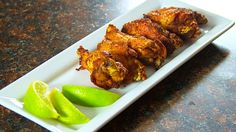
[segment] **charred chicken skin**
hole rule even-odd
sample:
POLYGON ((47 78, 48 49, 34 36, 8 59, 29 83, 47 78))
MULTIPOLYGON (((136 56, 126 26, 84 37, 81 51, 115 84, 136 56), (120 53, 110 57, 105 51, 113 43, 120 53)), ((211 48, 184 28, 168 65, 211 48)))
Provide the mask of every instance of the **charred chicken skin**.
POLYGON ((164 8, 157 10, 152 11, 144 15, 146 17, 159 24, 166 29, 172 32, 177 34, 178 35, 182 37, 180 38, 186 39, 195 38, 201 34, 201 32, 199 26, 201 24, 206 24, 208 20, 207 19, 204 15, 200 14, 189 9, 184 8, 170 7, 168 8, 164 8))
POLYGON ((91 74, 90 77, 92 82, 98 86, 106 89, 113 88, 117 88, 121 85, 125 78, 128 73, 128 70, 119 62, 118 62, 111 58, 111 56, 108 52, 96 50, 92 52, 89 53, 88 50, 85 49, 81 46, 80 46, 77 51, 77 55, 78 54, 80 58, 80 62, 81 68, 80 66, 79 70, 87 69, 91 74))
POLYGON ((183 45, 183 41, 177 35, 166 30, 156 23, 152 22, 151 20, 147 18, 142 18, 144 19, 140 19, 129 22, 123 25, 122 32, 132 35, 139 36, 144 36, 147 38, 151 39, 156 42, 162 41, 161 42, 163 43, 167 50, 167 54, 169 55, 177 48, 183 45))
POLYGON ((122 63, 124 67, 128 70, 128 72, 123 82, 125 83, 129 83, 135 81, 145 80, 147 78, 146 74, 145 67, 137 58, 137 54, 133 49, 129 48, 127 42, 115 42, 108 40, 103 40, 102 42, 97 45, 97 50, 107 52, 111 54, 111 58, 118 62, 122 63))
POLYGON ((118 42, 127 43, 129 47, 136 51, 139 59, 143 62, 146 62, 144 63, 155 65, 156 68, 159 68, 162 62, 163 62, 166 57, 166 49, 164 45, 159 41, 157 41, 161 43, 157 43, 151 40, 144 37, 133 36, 123 33, 116 28, 115 26, 110 24, 107 28, 105 38, 114 42, 118 42))

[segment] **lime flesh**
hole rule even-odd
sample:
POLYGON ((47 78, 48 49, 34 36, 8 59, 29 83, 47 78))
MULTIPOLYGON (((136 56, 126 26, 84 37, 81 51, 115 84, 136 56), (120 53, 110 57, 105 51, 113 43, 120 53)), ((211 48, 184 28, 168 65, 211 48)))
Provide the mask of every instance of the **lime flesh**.
POLYGON ((59 114, 60 115, 58 119, 58 120, 66 124, 72 125, 75 124, 87 123, 89 120, 89 118, 81 112, 61 93, 55 88, 54 88, 49 95, 53 105, 59 114))
POLYGON ((66 97, 72 102, 76 104, 83 105, 83 106, 96 107, 100 107, 110 105, 116 101, 116 100, 120 98, 121 95, 105 90, 102 89, 85 86, 66 85, 64 85, 62 89, 62 92, 64 95, 66 97))
POLYGON ((49 98, 47 98, 46 93, 48 86, 47 84, 41 81, 33 81, 29 86, 27 91, 24 97, 24 103, 23 108, 27 111, 31 113, 36 116, 40 117, 41 118, 51 118, 55 119, 58 118, 59 114, 57 112, 54 108, 49 98))

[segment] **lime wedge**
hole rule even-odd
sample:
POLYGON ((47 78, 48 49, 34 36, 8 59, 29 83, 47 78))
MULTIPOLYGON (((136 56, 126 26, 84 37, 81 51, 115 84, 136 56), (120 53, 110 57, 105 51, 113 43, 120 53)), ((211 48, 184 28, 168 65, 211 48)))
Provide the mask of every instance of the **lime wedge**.
POLYGON ((54 108, 50 100, 47 96, 46 94, 48 86, 47 84, 41 81, 33 81, 29 86, 27 91, 24 97, 24 103, 23 108, 27 111, 31 113, 36 116, 40 117, 41 118, 54 118, 54 119, 58 118, 59 114, 57 112, 54 108))
POLYGON ((52 103, 55 108, 60 115, 58 119, 60 121, 66 124, 71 125, 76 124, 87 123, 89 120, 89 118, 77 109, 63 94, 58 91, 58 89, 54 88, 51 92, 49 96, 52 101, 52 103))
POLYGON ((109 105, 113 103, 118 99, 119 99, 121 95, 105 90, 102 89, 85 86, 66 85, 64 85, 62 89, 62 92, 64 95, 66 97, 72 102, 76 104, 83 105, 83 106, 96 107, 100 107, 109 105))

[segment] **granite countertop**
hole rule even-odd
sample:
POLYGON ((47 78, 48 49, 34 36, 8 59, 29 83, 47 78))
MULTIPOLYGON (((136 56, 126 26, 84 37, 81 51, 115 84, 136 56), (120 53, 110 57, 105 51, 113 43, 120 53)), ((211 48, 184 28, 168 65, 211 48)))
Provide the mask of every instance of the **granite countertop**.
MULTIPOLYGON (((186 63, 156 86, 101 129, 101 131, 236 131, 236 51, 234 37, 236 33, 235 25, 231 30, 215 41, 186 63)), ((39 0, 35 1, 31 0, 0 0, 0 88, 4 87, 33 69, 42 63, 111 20, 129 10, 142 1, 138 1, 132 0, 128 1, 124 0, 116 0, 112 1, 106 0, 39 0)), ((47 131, 47 130, 23 117, 1 106, 0 107, 0 131, 47 131)))

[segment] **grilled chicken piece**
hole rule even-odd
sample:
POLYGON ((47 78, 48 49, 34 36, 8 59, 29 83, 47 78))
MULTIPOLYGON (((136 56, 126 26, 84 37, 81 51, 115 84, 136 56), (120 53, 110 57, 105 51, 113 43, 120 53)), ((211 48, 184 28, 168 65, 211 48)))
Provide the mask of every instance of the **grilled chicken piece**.
POLYGON ((172 33, 169 32, 156 23, 152 22, 151 20, 147 18, 142 18, 144 19, 140 19, 129 22, 123 25, 122 32, 124 32, 131 35, 141 36, 145 36, 145 37, 153 40, 156 42, 157 42, 161 41, 165 46, 167 50, 167 54, 169 55, 177 48, 178 48, 183 45, 183 42, 176 34, 172 33))
POLYGON ((107 89, 112 88, 117 88, 121 85, 128 73, 128 70, 119 62, 118 62, 111 58, 111 56, 108 52, 95 50, 95 51, 89 53, 88 50, 85 49, 81 46, 80 46, 77 51, 77 53, 80 57, 80 61, 81 67, 77 70, 81 70, 86 69, 91 73, 90 77, 92 82, 96 85, 103 88, 107 89))
MULTIPOLYGON (((209 20, 205 17, 207 16, 203 16, 205 15, 199 13, 195 11, 193 11, 194 15, 195 18, 198 24, 198 25, 202 25, 207 23, 208 21, 209 20)), ((190 10, 189 8, 188 10, 190 10)))
POLYGON ((112 57, 115 61, 120 62, 128 71, 128 73, 125 78, 123 82, 125 83, 129 83, 135 81, 145 80, 147 78, 146 74, 145 67, 137 58, 137 54, 134 50, 129 47, 127 42, 115 42, 108 40, 103 40, 102 42, 97 45, 97 50, 102 51, 104 51, 110 53, 112 57))
POLYGON ((139 37, 131 36, 127 34, 120 32, 115 26, 110 24, 107 28, 106 34, 105 37, 107 39, 116 42, 120 42, 127 43, 129 47, 130 47, 137 52, 138 56, 139 59, 144 62, 148 64, 152 64, 155 65, 156 68, 159 68, 161 64, 164 60, 166 57, 166 49, 164 45, 159 41, 155 42, 151 40, 144 37, 139 37))
POLYGON ((195 38, 201 34, 201 32, 199 26, 201 24, 206 24, 208 20, 207 19, 204 15, 200 14, 189 9, 184 8, 170 7, 168 8, 164 8, 157 10, 152 11, 144 15, 145 17, 149 18, 153 21, 156 22, 162 26, 166 29, 172 32, 177 34, 178 35, 182 37, 180 38, 186 39, 195 38))

